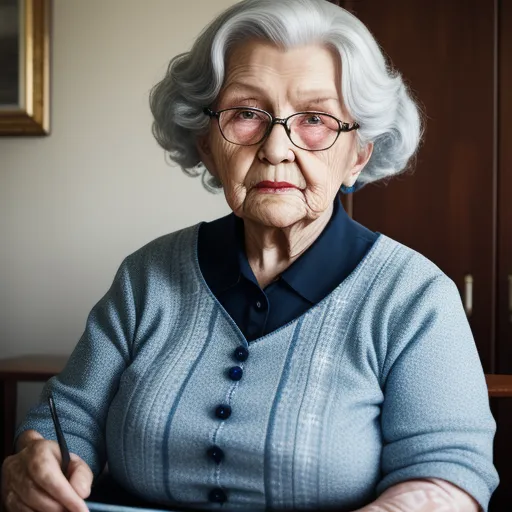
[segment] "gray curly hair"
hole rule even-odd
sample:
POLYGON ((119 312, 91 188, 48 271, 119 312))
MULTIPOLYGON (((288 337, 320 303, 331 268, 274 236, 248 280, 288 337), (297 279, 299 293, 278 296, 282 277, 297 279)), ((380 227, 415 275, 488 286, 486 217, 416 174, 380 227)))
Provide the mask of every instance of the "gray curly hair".
POLYGON ((420 112, 400 74, 387 65, 385 58, 373 36, 362 22, 346 10, 324 0, 243 0, 223 12, 204 29, 189 52, 178 55, 171 60, 164 78, 151 89, 150 106, 154 117, 153 134, 158 142, 168 153, 169 157, 191 176, 203 175, 203 184, 211 193, 222 189, 219 181, 211 175, 201 162, 196 146, 196 138, 208 130, 210 119, 203 114, 203 107, 211 105, 218 96, 224 81, 226 56, 234 45, 250 38, 259 38, 285 48, 308 44, 321 43, 333 48, 338 54, 344 67, 340 79, 344 105, 360 126, 357 135, 360 147, 372 141, 375 146, 372 155, 355 185, 355 191, 369 183, 404 172, 410 159, 416 152, 422 136, 422 125, 420 112))

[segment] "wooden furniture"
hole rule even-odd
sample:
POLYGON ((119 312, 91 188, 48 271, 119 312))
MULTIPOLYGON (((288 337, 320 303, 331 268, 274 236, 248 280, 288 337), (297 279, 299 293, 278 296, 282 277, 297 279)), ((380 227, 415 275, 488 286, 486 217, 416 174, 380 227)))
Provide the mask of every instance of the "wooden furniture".
MULTIPOLYGON (((400 72, 424 111, 426 128, 424 140, 413 166, 414 171, 392 179, 388 184, 370 185, 344 200, 345 207, 355 220, 372 230, 383 233, 418 251, 438 265, 458 286, 484 369, 486 373, 512 374, 512 200, 512 121, 512 1, 502 0, 332 0, 353 13, 366 24, 381 45, 391 64, 400 72)), ((492 408, 499 427, 495 443, 495 461, 503 481, 495 494, 496 510, 508 510, 512 501, 512 446, 508 434, 512 429, 512 402, 508 400, 492 400, 492 408)))
POLYGON ((30 381, 44 382, 62 370, 69 356, 35 355, 23 356, 0 360, 0 410, 2 414, 0 424, 0 464, 5 457, 11 454, 16 422, 17 400, 17 386, 18 382, 30 381))
POLYGON ((491 398, 512 398, 512 375, 491 374, 486 374, 486 380, 490 399, 491 398))

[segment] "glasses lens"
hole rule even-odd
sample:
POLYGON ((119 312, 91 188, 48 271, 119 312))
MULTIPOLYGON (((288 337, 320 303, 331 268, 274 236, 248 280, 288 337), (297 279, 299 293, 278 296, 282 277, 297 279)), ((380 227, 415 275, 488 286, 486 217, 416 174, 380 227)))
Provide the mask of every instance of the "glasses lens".
POLYGON ((337 120, 330 115, 312 112, 297 113, 289 119, 290 137, 293 143, 302 148, 310 150, 321 150, 330 147, 335 141, 339 133, 339 125, 337 120))
POLYGON ((227 140, 233 143, 243 145, 250 145, 255 144, 261 141, 265 134, 272 119, 266 113, 251 109, 233 108, 224 111, 220 113, 219 124, 222 133, 227 140))

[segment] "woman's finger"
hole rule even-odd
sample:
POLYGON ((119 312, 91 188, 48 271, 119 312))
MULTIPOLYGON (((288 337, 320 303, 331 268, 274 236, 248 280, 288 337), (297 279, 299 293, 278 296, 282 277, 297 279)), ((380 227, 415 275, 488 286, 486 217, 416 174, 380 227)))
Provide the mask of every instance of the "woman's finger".
POLYGON ((63 506, 67 510, 70 512, 88 512, 88 508, 82 498, 77 493, 59 469, 59 473, 52 475, 42 475, 38 483, 48 494, 51 497, 63 506))
POLYGON ((81 498, 85 499, 90 495, 93 479, 93 474, 89 466, 76 454, 70 454, 71 459, 68 470, 69 483, 81 498))
POLYGON ((7 494, 4 500, 4 503, 6 512, 33 512, 35 510, 30 508, 21 501, 18 496, 15 492, 11 490, 7 494))
POLYGON ((17 492, 17 499, 30 510, 33 510, 43 512, 66 512, 64 506, 51 497, 41 488, 30 479, 25 479, 23 486, 20 491, 17 492))
POLYGON ((58 446, 51 445, 51 449, 46 451, 38 457, 34 458, 28 465, 28 472, 30 477, 38 487, 42 488, 49 496, 62 505, 66 509, 71 512, 88 512, 88 508, 83 500, 77 493, 68 481, 62 472, 60 466, 60 453, 58 453, 58 446))

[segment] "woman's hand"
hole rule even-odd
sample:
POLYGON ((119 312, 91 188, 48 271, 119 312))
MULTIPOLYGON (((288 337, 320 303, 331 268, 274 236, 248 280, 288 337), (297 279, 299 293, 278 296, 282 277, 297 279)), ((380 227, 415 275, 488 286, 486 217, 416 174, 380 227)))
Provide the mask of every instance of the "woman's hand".
POLYGON ((84 500, 89 496, 93 479, 92 471, 86 463, 75 454, 71 454, 67 480, 60 467, 61 460, 59 447, 57 442, 46 440, 35 431, 26 431, 20 438, 17 453, 5 459, 2 468, 2 499, 7 512, 28 512, 32 511, 47 512, 89 512, 84 500))
POLYGON ((444 480, 436 478, 429 478, 406 481, 388 488, 377 500, 365 507, 353 512, 479 512, 481 509, 475 500, 468 494, 458 487, 444 480))

